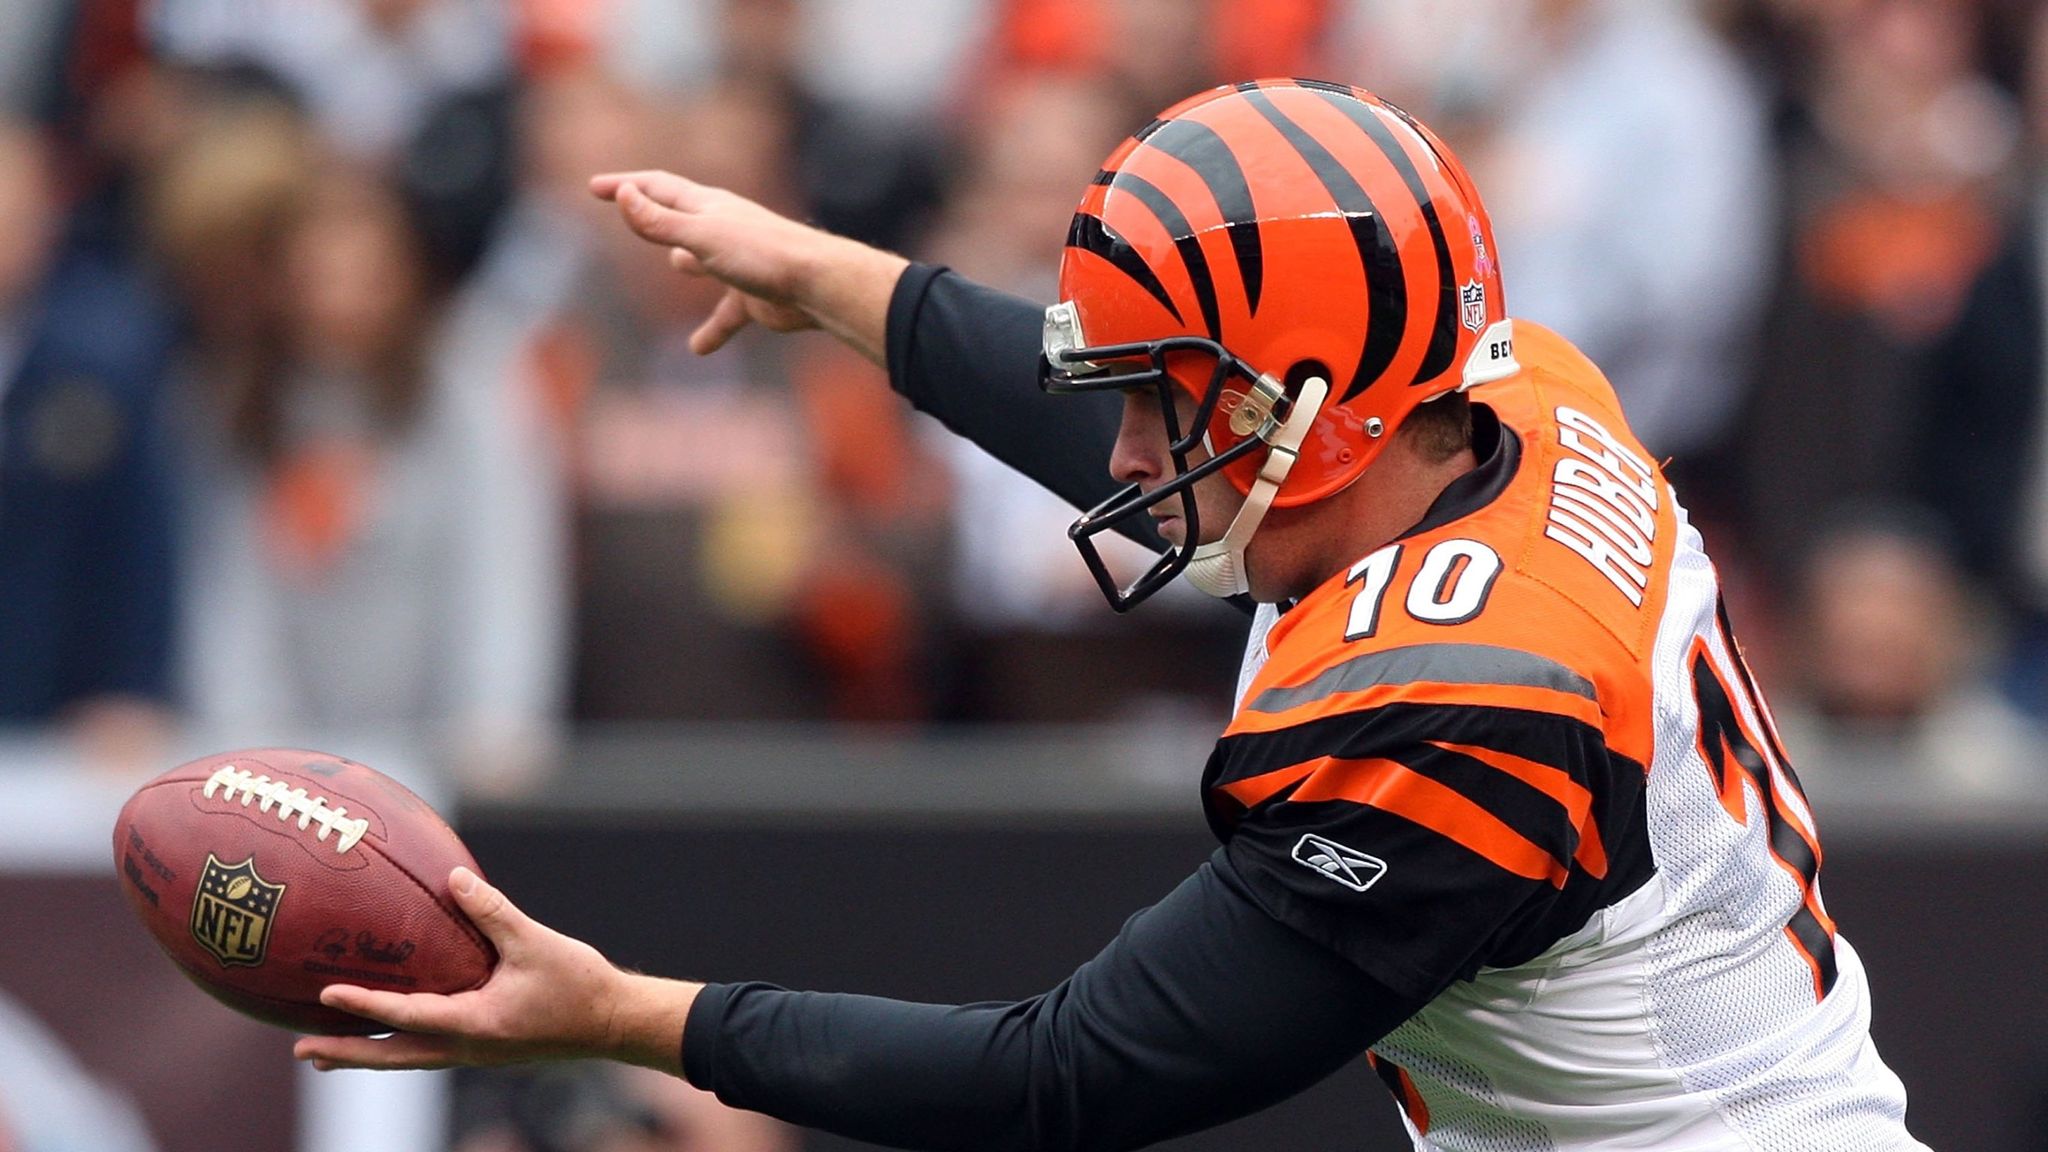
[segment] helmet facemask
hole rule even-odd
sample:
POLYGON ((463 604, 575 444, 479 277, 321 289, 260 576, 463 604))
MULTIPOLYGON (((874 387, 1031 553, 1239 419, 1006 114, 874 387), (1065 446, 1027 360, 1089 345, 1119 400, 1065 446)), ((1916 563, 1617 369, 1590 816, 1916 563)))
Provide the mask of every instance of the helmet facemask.
POLYGON ((1047 309, 1040 373, 1041 387, 1050 394, 1074 394, 1151 388, 1160 404, 1174 474, 1150 492, 1135 483, 1127 485, 1075 520, 1068 532, 1109 604, 1118 612, 1128 611, 1185 572, 1192 584, 1212 595, 1226 598, 1249 591, 1243 551, 1291 468, 1301 441, 1327 396, 1328 382, 1312 377, 1292 397, 1274 376, 1258 372, 1215 341, 1191 334, 1124 344, 1086 346, 1073 305, 1061 302, 1047 309), (1186 536, 1126 586, 1118 584, 1093 538, 1174 497, 1179 497, 1186 536), (1194 485, 1262 448, 1270 449, 1242 506, 1222 539, 1204 544, 1194 485), (1174 390, 1182 387, 1167 370, 1168 357, 1191 352, 1208 357, 1213 365, 1187 429, 1183 432, 1174 390), (1220 408, 1227 413, 1240 440, 1190 467, 1188 456, 1198 446, 1209 449, 1208 427, 1220 408))

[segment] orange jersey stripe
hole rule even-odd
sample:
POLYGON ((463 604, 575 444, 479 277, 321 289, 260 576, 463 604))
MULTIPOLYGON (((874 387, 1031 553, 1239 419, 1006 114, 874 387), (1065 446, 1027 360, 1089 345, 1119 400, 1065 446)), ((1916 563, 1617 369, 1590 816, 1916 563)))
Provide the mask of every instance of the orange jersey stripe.
POLYGON ((1308 776, 1316 767, 1316 762, 1312 761, 1280 769, 1220 786, 1219 790, 1231 796, 1247 809, 1254 807, 1308 776))
POLYGON ((1568 871, 1563 863, 1478 804, 1453 789, 1392 760, 1322 757, 1282 772, 1304 769, 1303 782, 1289 800, 1304 803, 1343 799, 1377 808, 1434 831, 1514 874, 1563 887, 1568 871))
POLYGON ((1565 808, 1572 824, 1580 835, 1575 860, 1595 879, 1604 878, 1607 871, 1607 859, 1596 822, 1590 816, 1592 797, 1590 791, 1559 768, 1489 748, 1431 740, 1433 746, 1477 760, 1521 780, 1549 796, 1565 808))

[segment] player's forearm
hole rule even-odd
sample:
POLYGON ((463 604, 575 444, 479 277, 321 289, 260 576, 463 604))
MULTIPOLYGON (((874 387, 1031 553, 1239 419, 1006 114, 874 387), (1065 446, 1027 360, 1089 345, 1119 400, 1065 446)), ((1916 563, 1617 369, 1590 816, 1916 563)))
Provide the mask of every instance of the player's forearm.
POLYGON ((798 293, 799 304, 825 330, 877 365, 887 368, 886 337, 891 295, 909 262, 901 256, 842 237, 818 233, 819 240, 805 262, 798 293))

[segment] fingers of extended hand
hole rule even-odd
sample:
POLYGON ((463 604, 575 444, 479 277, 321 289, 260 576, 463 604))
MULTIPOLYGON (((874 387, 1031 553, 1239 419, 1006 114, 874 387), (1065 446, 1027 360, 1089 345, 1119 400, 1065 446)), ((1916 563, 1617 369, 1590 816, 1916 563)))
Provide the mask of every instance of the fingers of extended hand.
POLYGON ((400 1034, 385 1038, 315 1036, 303 1037, 294 1043, 293 1055, 296 1059, 311 1061, 317 1070, 326 1071, 344 1068, 399 1069, 447 1067, 462 1062, 455 1041, 447 1037, 410 1034, 400 1034))
POLYGON ((592 193, 602 199, 611 200, 617 198, 622 188, 629 185, 657 203, 678 210, 695 210, 708 200, 715 190, 670 172, 655 170, 643 170, 631 172, 602 174, 592 178, 589 185, 592 193))
POLYGON ((697 233, 698 217, 668 208, 646 195, 635 185, 628 183, 620 187, 616 200, 624 220, 635 233, 650 241, 667 245, 689 245, 697 233))
POLYGON ((737 289, 729 288, 722 296, 710 315, 690 336, 690 350, 700 355, 708 355, 721 347, 751 321, 744 297, 737 289))
POLYGON ((389 1025, 396 1031, 437 1033, 456 1032, 474 1032, 479 1025, 454 997, 423 993, 409 994, 367 989, 349 985, 330 985, 321 992, 322 1004, 389 1025))

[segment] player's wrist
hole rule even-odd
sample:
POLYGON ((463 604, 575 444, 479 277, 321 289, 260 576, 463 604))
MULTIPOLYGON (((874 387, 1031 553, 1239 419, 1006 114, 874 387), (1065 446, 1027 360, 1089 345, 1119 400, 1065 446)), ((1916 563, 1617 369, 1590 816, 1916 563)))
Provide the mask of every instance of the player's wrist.
POLYGON ((610 1018, 606 1033, 604 1055, 620 1062, 642 1066, 674 1075, 681 1075, 682 1034, 689 1011, 703 985, 696 983, 660 978, 617 969, 611 994, 610 1018))
POLYGON ((819 242, 805 256, 798 279, 797 305, 814 319, 820 327, 878 365, 884 362, 888 307, 897 281, 910 263, 905 257, 851 239, 823 233, 819 242))

